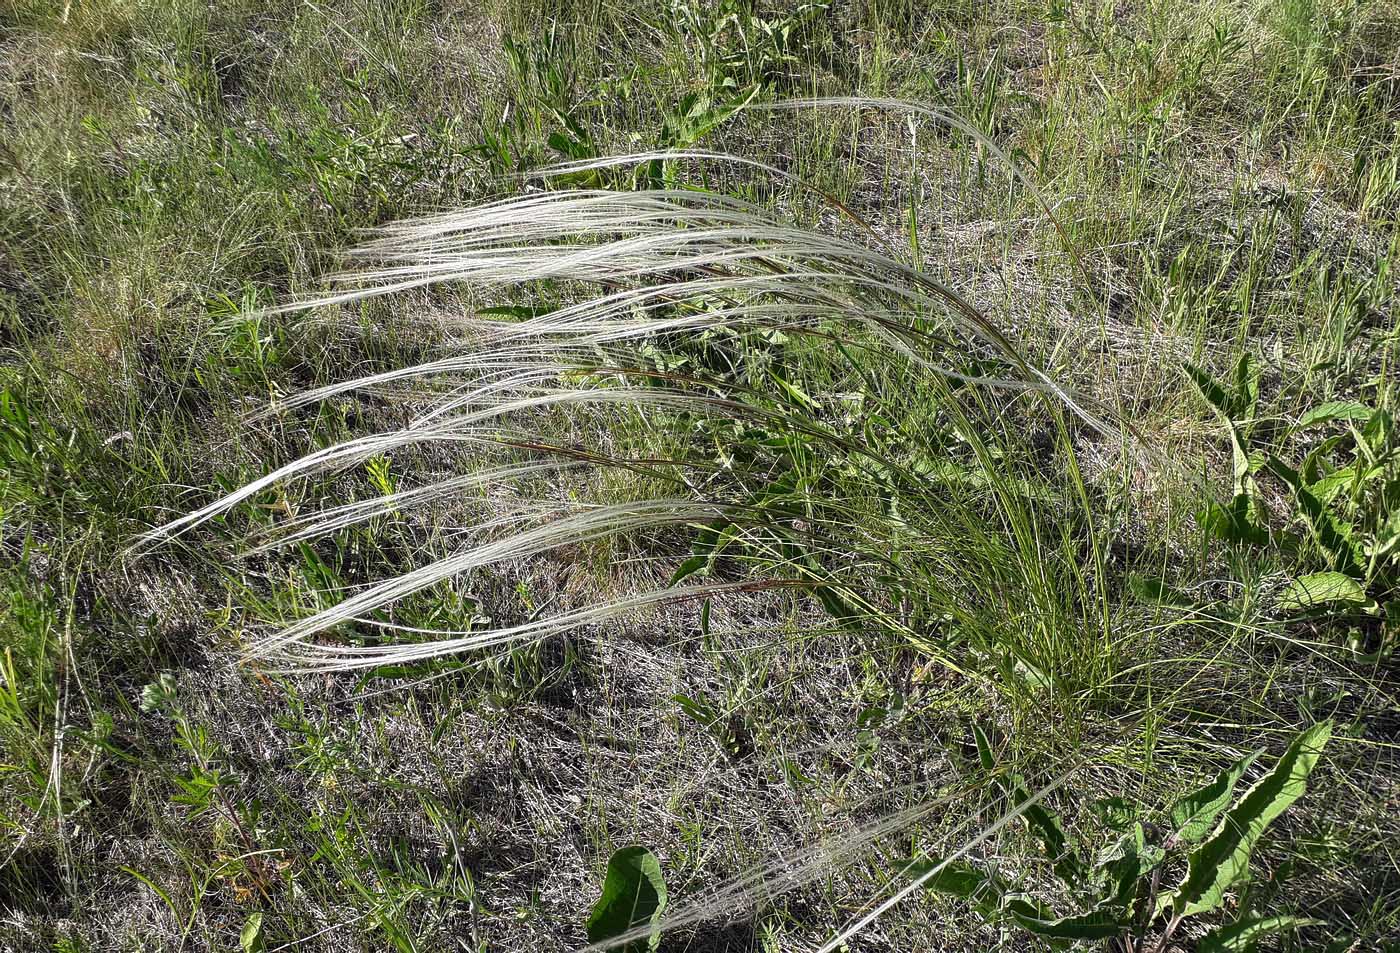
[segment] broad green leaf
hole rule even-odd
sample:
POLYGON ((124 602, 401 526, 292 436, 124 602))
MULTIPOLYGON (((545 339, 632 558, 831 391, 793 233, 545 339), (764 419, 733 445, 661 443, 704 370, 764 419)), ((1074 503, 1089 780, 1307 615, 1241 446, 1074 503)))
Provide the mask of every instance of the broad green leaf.
POLYGON ((1240 356, 1235 368, 1235 390, 1231 416, 1237 419, 1252 420, 1257 406, 1259 383, 1261 373, 1250 352, 1246 351, 1240 356))
POLYGON ((692 546, 692 555, 709 557, 714 555, 721 544, 724 532, 731 524, 726 520, 721 519, 699 528, 692 546))
POLYGON ((1233 421, 1227 421, 1227 430, 1231 440, 1232 450, 1233 486, 1236 497, 1244 496, 1253 497, 1256 487, 1251 473, 1257 468, 1258 460, 1250 455, 1243 436, 1240 430, 1233 421))
POLYGON ((995 762, 987 735, 980 725, 974 723, 972 727, 980 764, 984 770, 992 772, 995 768, 995 762))
POLYGON ((1144 876, 1160 863, 1165 853, 1161 847, 1147 843, 1146 831, 1141 822, 1134 821, 1129 829, 1095 857, 1095 880, 1102 896, 1102 887, 1106 885, 1113 889, 1108 898, 1120 911, 1126 912, 1136 897, 1139 884, 1144 876))
POLYGON ((1330 504, 1342 491, 1350 487, 1354 487, 1361 477, 1356 466, 1352 465, 1332 471, 1319 477, 1308 485, 1308 489, 1323 507, 1330 504))
POLYGON ((925 876, 932 870, 942 865, 941 869, 924 880, 921 885, 926 890, 957 897, 970 903, 975 908, 989 917, 999 908, 1008 887, 1001 879, 986 873, 968 862, 959 860, 947 862, 934 858, 918 858, 905 867, 908 874, 914 881, 925 876))
POLYGON ((1041 936, 1060 939, 1081 940, 1102 940, 1117 936, 1128 926, 1115 911, 1101 909, 1082 914, 1056 918, 1046 916, 1044 911, 1018 897, 1007 904, 1007 910, 1015 921, 1026 930, 1041 936))
POLYGON ((725 534, 734 529, 733 524, 722 519, 700 527, 692 544, 692 555, 683 561, 671 578, 669 585, 673 586, 691 576, 706 571, 718 557, 731 538, 725 534))
POLYGON ((864 615, 845 598, 831 585, 821 584, 814 587, 814 594, 827 612, 838 624, 845 626, 856 626, 864 615))
MULTIPOLYGON (((1084 864, 1075 850, 1069 845, 1058 815, 1039 802, 1025 809, 1022 816, 1027 826, 1040 842, 1045 855, 1059 879, 1073 890, 1083 885, 1086 874, 1084 864)), ((1031 798, 1020 775, 1012 775, 1011 790, 1017 805, 1023 804, 1031 798)))
MULTIPOLYGON (((1400 556, 1400 509, 1396 509, 1378 530, 1375 535, 1375 542, 1371 549, 1372 556, 1376 558, 1383 557, 1393 553, 1400 556)), ((1396 480, 1389 492, 1393 492, 1395 499, 1400 500, 1400 480, 1396 480)))
POLYGON ((1329 721, 1317 724, 1300 734, 1271 770, 1246 792, 1226 814, 1216 831, 1189 856, 1187 877, 1176 891, 1163 897, 1159 910, 1171 905, 1175 916, 1190 916, 1216 909, 1223 903, 1226 891, 1247 878, 1250 856, 1264 830, 1305 792, 1307 778, 1315 766, 1333 728, 1329 721))
POLYGON ((554 150, 571 159, 584 159, 593 157, 597 152, 592 144, 586 140, 568 132, 554 131, 547 138, 547 144, 554 150))
POLYGON ((1128 588, 1136 598, 1144 602, 1154 603, 1175 608, 1192 608, 1193 602, 1182 593, 1168 586, 1163 581, 1136 573, 1130 573, 1127 580, 1128 588))
POLYGON ((1201 394, 1221 416, 1229 420, 1232 402, 1224 386, 1217 381, 1208 371, 1190 362, 1185 362, 1186 372, 1201 394))
POLYGON ((1349 400, 1340 400, 1323 403, 1305 412, 1292 429, 1295 431, 1337 420, 1358 421, 1365 421, 1370 419, 1375 410, 1360 402, 1349 400))
POLYGON ((1252 516, 1253 498, 1247 493, 1237 493, 1227 507, 1210 501, 1200 516, 1202 527, 1210 535, 1230 543, 1245 543, 1262 545, 1268 542, 1268 532, 1256 523, 1252 516))
POLYGON ((1257 941, 1263 937, 1307 926, 1321 923, 1321 921, 1290 916, 1249 918, 1216 928, 1202 938, 1197 947, 1198 953, 1246 953, 1253 950, 1257 941))
POLYGON ((1090 807, 1101 823, 1110 830, 1120 833, 1130 831, 1137 817, 1135 810, 1124 798, 1116 796, 1095 800, 1090 807))
MULTIPOLYGON (((640 845, 617 850, 609 860, 601 895, 594 905, 585 925, 589 943, 598 943, 618 937, 637 927, 658 924, 667 903, 667 892, 659 861, 652 852, 640 845)), ((645 949, 654 951, 660 943, 660 933, 654 929, 649 937, 625 944, 621 948, 629 953, 645 949)))
POLYGON ((1348 527, 1340 524, 1302 482, 1299 473, 1273 455, 1268 458, 1268 468, 1292 490, 1299 507, 1319 545, 1332 560, 1332 568, 1358 578, 1363 576, 1357 547, 1348 527))
POLYGON ((770 369, 769 373, 771 378, 777 383, 784 393, 790 397, 792 402, 804 410, 811 411, 818 409, 818 403, 800 387, 782 377, 776 370, 770 369))
POLYGON ((1008 661, 1011 675, 1019 679, 1035 690, 1044 691, 1053 688, 1053 679, 1045 670, 1013 651, 1008 661))
POLYGON ((683 694, 676 694, 671 697, 687 716, 698 725, 707 730, 711 729, 719 722, 720 714, 714 707, 705 702, 700 701, 683 694))
POLYGON ((965 899, 969 899, 988 882, 987 876, 974 866, 964 861, 953 861, 945 864, 942 860, 921 858, 906 865, 906 872, 916 881, 928 875, 929 871, 944 863, 942 868, 921 883, 922 888, 932 891, 945 893, 965 899))
POLYGON ((243 953, 264 953, 266 945, 263 933, 263 926, 264 914, 256 911, 248 916, 240 933, 239 944, 243 953))
POLYGON ((707 95, 690 94, 681 102, 678 115, 668 120, 663 134, 670 148, 684 148, 692 145, 717 126, 727 120, 746 105, 758 94, 760 87, 755 85, 736 93, 727 103, 713 105, 707 95))
POLYGON ((476 309, 476 314, 497 317, 508 317, 522 321, 535 318, 552 313, 557 309, 550 307, 540 307, 517 305, 500 305, 480 308, 476 309))
POLYGON ((1379 457, 1392 447, 1395 432, 1394 421, 1390 414, 1384 410, 1377 410, 1363 427, 1362 432, 1368 448, 1375 457, 1379 457))
POLYGON ((1202 839, 1210 830, 1220 813, 1228 805, 1236 784, 1245 771, 1263 751, 1257 750, 1246 755, 1237 761, 1206 785, 1180 799, 1170 810, 1174 839, 1194 844, 1202 839))
POLYGON ((710 555, 692 555, 681 563, 669 581, 668 586, 674 586, 685 579, 707 568, 710 562, 710 555))
POLYGON ((1258 389, 1260 370, 1248 351, 1240 356, 1233 370, 1233 387, 1229 389, 1203 368, 1191 362, 1185 362, 1185 370, 1197 389, 1227 423, 1233 424, 1252 420, 1258 400, 1258 389))
POLYGON ((1369 599, 1362 585, 1350 577, 1338 572, 1326 571, 1301 577, 1288 586, 1280 596, 1279 603, 1282 608, 1290 610, 1304 610, 1337 603, 1364 604, 1369 599))

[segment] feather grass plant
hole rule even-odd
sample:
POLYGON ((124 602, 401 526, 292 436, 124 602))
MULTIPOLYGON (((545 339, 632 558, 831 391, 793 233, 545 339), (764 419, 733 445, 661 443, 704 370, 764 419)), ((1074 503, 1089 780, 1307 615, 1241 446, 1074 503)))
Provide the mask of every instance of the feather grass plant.
MULTIPOLYGON (((765 209, 725 195, 679 188, 636 191, 590 189, 529 193, 469 209, 388 225, 346 256, 355 267, 332 277, 337 291, 278 307, 279 312, 339 306, 424 286, 462 283, 480 295, 549 286, 582 295, 573 303, 514 321, 481 309, 458 319, 464 343, 448 357, 307 391, 282 403, 288 409, 348 393, 411 385, 431 393, 426 410, 404 428, 349 440, 304 456, 147 535, 145 544, 172 537, 281 483, 339 470, 414 447, 443 444, 523 457, 481 472, 292 519, 261 547, 306 540, 388 512, 410 510, 473 488, 502 485, 555 466, 625 467, 660 475, 682 493, 643 504, 591 504, 570 514, 481 523, 463 532, 460 552, 365 590, 253 647, 252 655, 302 668, 375 666, 532 638, 619 614, 632 600, 537 624, 412 645, 335 646, 319 636, 460 573, 605 536, 675 525, 726 524, 732 549, 766 553, 782 579, 823 591, 827 605, 890 622, 861 572, 844 571, 831 556, 859 553, 853 569, 889 574, 888 539, 862 539, 858 516, 812 482, 796 500, 764 501, 762 481, 796 463, 787 440, 833 465, 878 469, 903 497, 927 495, 930 480, 873 440, 831 419, 823 404, 774 372, 755 380, 716 367, 685 374, 646 364, 641 347, 680 352, 709 333, 781 335, 840 356, 858 381, 871 363, 894 360, 933 394, 948 382, 1050 395, 1102 428, 1104 422, 1041 371, 989 320, 954 290, 877 247, 786 223, 765 209), (713 459, 693 446, 661 461, 557 446, 536 440, 541 415, 614 415, 637 410, 681 432, 702 422, 764 434, 760 457, 715 478, 713 459), (970 358, 997 361, 1002 375, 963 373, 970 358)), ((557 167, 552 173, 569 174, 654 161, 715 161, 718 154, 690 152, 630 155, 557 167)), ((924 525, 899 525, 900 534, 925 541, 951 529, 951 509, 924 525)), ((698 597, 692 586, 677 585, 645 598, 646 605, 698 597)))
MULTIPOLYGON (((835 622, 868 638, 909 642, 963 677, 984 677, 956 656, 985 656, 1007 673, 1010 692, 1054 681, 1068 700, 1109 676, 1110 628, 1101 561, 1084 571, 1076 534, 1047 532, 1047 517, 1091 519, 1067 434, 1071 417, 1111 433, 1106 415, 1052 380, 1010 336, 954 289, 905 259, 842 204, 863 240, 794 224, 773 211, 725 194, 679 188, 535 190, 472 208, 386 225, 350 252, 329 293, 277 306, 276 313, 353 307, 366 299, 434 286, 463 286, 478 300, 545 299, 545 307, 468 309, 451 321, 457 341, 447 356, 306 391, 267 409, 274 414, 357 393, 393 393, 423 408, 406 426, 351 439, 308 454, 148 534, 139 545, 150 546, 234 511, 282 483, 339 473, 373 459, 442 446, 468 452, 483 462, 468 473, 291 518, 252 539, 258 549, 299 543, 389 514, 411 512, 548 477, 586 489, 589 474, 629 472, 666 491, 643 499, 545 501, 495 513, 454 532, 450 554, 356 591, 248 648, 250 659, 290 671, 400 670, 450 654, 504 649, 647 612, 769 588, 811 593, 835 622), (513 624, 459 631, 425 630, 394 618, 399 601, 459 577, 557 550, 640 533, 674 540, 683 529, 695 542, 668 585, 513 624), (1041 402, 1079 495, 1037 481, 1038 466, 996 436, 990 392, 1041 402)), ((653 163, 731 162, 780 179, 787 174, 752 160, 690 150, 628 155, 557 166, 542 177, 576 176, 653 163)), ((752 894, 761 878, 732 888, 752 894)), ((860 844, 891 830, 881 823, 860 844)), ((978 836, 992 836, 1014 813, 978 836)))

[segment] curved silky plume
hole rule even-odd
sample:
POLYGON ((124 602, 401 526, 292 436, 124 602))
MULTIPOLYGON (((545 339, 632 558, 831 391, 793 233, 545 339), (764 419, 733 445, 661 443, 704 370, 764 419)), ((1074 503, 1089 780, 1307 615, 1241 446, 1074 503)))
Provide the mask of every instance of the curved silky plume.
MULTIPOLYGON (((841 438, 751 405, 737 387, 720 397, 720 382, 653 373, 649 387, 630 386, 648 373, 627 361, 624 344, 676 339, 718 327, 824 334, 835 325, 849 326, 907 361, 948 378, 1051 394, 1096 429, 1113 432, 1096 411, 1023 356, 1006 334, 954 289, 904 263, 889 242, 833 197, 824 195, 884 250, 776 221, 767 210, 739 199, 681 189, 623 192, 593 189, 529 194, 382 227, 344 259, 351 269, 332 277, 333 292, 271 309, 270 313, 292 312, 451 282, 465 283, 486 298, 547 280, 570 292, 582 284, 598 290, 587 300, 513 322, 474 312, 460 319, 469 351, 303 392, 272 406, 271 411, 299 407, 347 393, 419 384, 433 400, 407 427, 345 442, 305 456, 145 536, 143 544, 177 535, 286 480, 333 471, 425 444, 455 444, 492 454, 512 450, 546 458, 487 466, 479 471, 290 519, 268 532, 260 548, 299 542, 398 511, 409 511, 594 465, 627 466, 627 461, 547 445, 527 428, 539 415, 588 408, 625 407, 767 419, 788 426, 787 432, 835 442, 841 438), (936 318, 946 321, 980 357, 990 349, 1013 369, 1006 378, 963 375, 931 359, 929 352, 945 346, 926 327, 936 318), (593 378, 606 375, 622 384, 606 387, 593 378)), ((842 585, 811 578, 669 586, 513 625, 460 632, 427 632, 374 616, 403 598, 480 569, 615 535, 665 527, 745 523, 757 537, 768 518, 740 505, 697 498, 686 496, 600 506, 575 502, 530 504, 463 528, 464 548, 396 578, 372 585, 254 645, 248 655, 296 670, 346 670, 412 664, 454 653, 500 649, 665 606, 766 587, 842 585), (328 642, 329 629, 371 624, 391 639, 365 644, 328 642), (391 637, 439 635, 425 642, 391 637)), ((668 916, 665 927, 724 916, 756 897, 814 881, 875 838, 900 829, 937 803, 927 802, 859 830, 843 842, 793 851, 772 865, 732 882, 711 901, 668 916)), ((753 109, 852 108, 898 109, 932 118, 979 140, 1030 192, 1064 235, 1048 205, 993 142, 958 117, 888 99, 832 98, 749 106, 753 109)), ((788 172, 754 160, 689 148, 568 162, 537 173, 544 176, 661 161, 727 162, 802 185, 788 172)), ((986 839, 1045 795, 1046 787, 971 840, 955 857, 986 839)), ((826 945, 833 949, 921 882, 902 890, 826 945)), ((806 551, 830 558, 842 550, 815 539, 806 551)), ((770 571, 801 568, 780 557, 770 571)), ((853 332, 846 344, 869 346, 853 332)), ((609 942, 642 938, 644 929, 609 942)))
POLYGON ((340 470, 389 453, 411 443, 441 442, 456 443, 473 443, 483 446, 493 445, 493 441, 480 434, 454 433, 445 428, 430 429, 424 428, 414 431, 404 430, 379 433, 349 441, 316 451, 282 466, 209 504, 182 517, 155 528, 137 538, 132 548, 138 551, 161 541, 175 538, 191 528, 226 512, 241 503, 288 479, 331 470, 340 470))
POLYGON ((615 600, 509 626, 466 631, 414 628, 348 614, 337 621, 372 625, 378 630, 436 637, 431 640, 359 646, 310 642, 308 633, 268 640, 256 646, 246 657, 270 662, 287 672, 349 671, 386 666, 397 667, 430 661, 448 655, 505 649, 575 630, 635 616, 639 612, 660 606, 693 603, 716 597, 788 585, 806 585, 792 580, 766 583, 722 583, 668 587, 622 597, 615 600))
POLYGON ((549 459, 487 468, 424 485, 338 506, 306 516, 296 515, 275 527, 260 531, 258 536, 266 538, 252 549, 251 553, 259 553, 335 532, 376 518, 412 508, 422 507, 496 486, 513 486, 515 482, 524 478, 559 474, 584 465, 586 461, 549 459))
POLYGON ((332 281, 356 285, 349 290, 282 306, 279 311, 338 303, 445 281, 470 281, 482 288, 516 285, 541 279, 609 281, 697 269, 720 264, 741 265, 758 261, 819 260, 843 280, 866 283, 888 293, 927 305, 952 304, 973 332, 1016 357, 1007 340, 950 288, 885 254, 850 241, 774 222, 757 206, 714 194, 674 190, 655 192, 568 192, 501 202, 456 214, 449 223, 405 224, 362 246, 354 255, 380 264, 333 276, 332 281), (625 237, 595 242, 599 235, 620 235, 625 237), (588 244, 558 244, 583 238, 588 244), (877 275, 898 276, 898 282, 877 275))
MULTIPOLYGON (((308 454, 196 511, 148 533, 143 544, 178 534, 285 480, 337 470, 422 444, 453 443, 497 451, 511 443, 503 428, 548 413, 571 414, 580 408, 632 408, 767 419, 820 439, 839 439, 758 407, 732 384, 647 371, 628 363, 627 344, 679 339, 713 328, 775 330, 832 337, 834 327, 850 326, 844 342, 859 347, 884 347, 922 368, 960 380, 1053 394, 1091 423, 1102 426, 1076 399, 1028 362, 1006 336, 955 291, 882 250, 775 220, 769 211, 737 198, 683 189, 619 192, 591 189, 529 194, 386 226, 345 257, 355 268, 332 277, 341 290, 271 309, 278 313, 344 303, 450 281, 489 294, 544 281, 599 289, 584 300, 515 321, 472 312, 460 319, 466 352, 307 391, 269 409, 295 408, 346 393, 413 386, 431 402, 408 426, 308 454), (1009 378, 961 375, 932 360, 927 352, 947 346, 929 332, 928 322, 937 316, 973 345, 991 349, 1017 373, 1009 378)), ((492 481, 503 486, 538 473, 539 461, 502 468, 291 519, 264 546, 303 540, 392 511, 427 506, 492 481)), ((478 564, 449 558, 368 590, 285 631, 268 649, 295 644, 331 660, 332 648, 305 639, 478 564)), ((642 153, 559 165, 544 175, 660 160, 728 161, 791 178, 763 163, 699 150, 642 153)), ((638 514, 649 513, 662 525, 675 521, 658 510, 603 510, 619 533, 646 528, 638 514)), ((593 515, 573 513, 556 520, 565 539, 593 515)), ((524 437, 516 446, 535 455, 569 454, 524 437)), ((550 523, 521 534, 538 543, 547 538, 550 523)), ((495 528, 530 520, 524 509, 495 528)), ((438 652, 459 650, 444 642, 438 652)))
MULTIPOLYGON (((462 650, 462 639, 441 640, 424 644, 395 644, 363 648, 308 643, 309 637, 359 617, 433 585, 500 562, 520 560, 567 545, 576 545, 621 533, 670 525, 700 523, 736 516, 743 511, 738 507, 673 498, 595 507, 520 532, 506 538, 481 544, 375 585, 284 629, 281 633, 257 645, 249 655, 274 659, 285 657, 292 646, 310 647, 312 656, 324 659, 328 668, 361 667, 365 664, 414 661, 462 650), (335 664, 336 657, 366 653, 381 661, 348 666, 335 664)), ((582 613, 606 613, 628 600, 592 608, 582 613)), ((545 633, 556 619, 541 620, 535 634, 545 633)))
MULTIPOLYGON (((801 261, 821 260, 834 280, 898 298, 922 308, 941 309, 962 332, 991 346, 1037 389, 1050 393, 1097 430, 1113 434, 1104 414, 1030 363, 990 321, 953 289, 887 254, 850 241, 773 222, 756 206, 725 196, 682 190, 622 192, 583 190, 506 199, 473 209, 390 227, 352 255, 379 264, 336 276, 334 281, 355 286, 345 291, 282 306, 280 311, 338 303, 449 281, 465 281, 487 290, 547 279, 606 284, 721 267, 754 269, 770 281, 769 292, 781 293, 782 274, 801 270, 801 261), (622 236, 598 242, 599 236, 622 236)), ((607 167, 657 156, 722 158, 715 153, 647 153, 564 164, 541 174, 607 167)), ((920 357, 904 344, 891 341, 906 356, 920 357)), ((869 300, 854 313, 869 318, 869 300)), ((742 280, 742 274, 725 274, 728 279, 742 280)))
POLYGON ((713 396, 655 387, 649 388, 549 388, 519 396, 515 390, 507 390, 499 398, 492 392, 487 399, 478 399, 476 408, 446 418, 428 417, 419 425, 359 438, 308 454, 181 518, 157 528, 138 538, 136 549, 179 535, 286 480, 345 468, 421 443, 461 443, 497 449, 503 442, 494 429, 477 426, 522 411, 566 408, 573 405, 612 404, 628 407, 644 406, 705 412, 720 409, 730 415, 738 413, 761 413, 760 409, 713 396))

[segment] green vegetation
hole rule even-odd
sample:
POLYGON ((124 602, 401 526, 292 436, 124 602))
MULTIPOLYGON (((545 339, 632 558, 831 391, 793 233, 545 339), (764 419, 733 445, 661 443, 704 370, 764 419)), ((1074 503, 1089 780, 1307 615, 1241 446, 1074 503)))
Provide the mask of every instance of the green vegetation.
MULTIPOLYGON (((651 931, 664 912, 668 897, 659 861, 650 851, 642 847, 628 847, 615 852, 609 861, 601 895, 592 910, 586 923, 589 942, 597 943, 620 940, 634 930, 651 931)), ((655 950, 659 945, 660 933, 651 932, 650 936, 632 941, 625 948, 655 950)))
POLYGON ((19 950, 660 949, 1381 949, 1400 943, 1397 784, 1400 779, 1400 318, 1400 11, 1382 0, 806 3, 566 0, 153 3, 16 0, 0 12, 0 944, 19 950))
MULTIPOLYGON (((1305 784, 1332 730, 1324 721, 1297 738, 1273 769, 1229 806, 1236 783, 1261 752, 1250 753, 1206 785, 1178 800, 1160 825, 1135 819, 1123 798, 1107 798, 1096 805, 1107 827, 1117 836, 1086 862, 1085 853, 1069 845, 1058 816, 1033 800, 1015 775, 1009 787, 1027 825, 1038 839, 1053 872, 1071 897, 1088 898, 1088 911, 1060 917, 1033 897, 1016 896, 1004 879, 962 861, 922 859, 910 867, 918 872, 917 881, 928 889, 960 897, 989 920, 1005 919, 1033 934, 1054 940, 1102 940, 1113 949, 1127 951, 1166 945, 1186 918, 1214 912, 1224 906, 1228 890, 1247 881, 1250 856, 1265 828, 1305 792, 1305 784), (1184 880, 1175 891, 1161 892, 1162 870, 1172 849, 1193 845, 1184 880), (1160 938, 1155 937, 1154 922, 1166 911, 1171 916, 1160 938)), ((1265 936, 1306 925, 1293 916, 1256 916, 1219 926, 1202 937, 1198 945, 1205 950, 1250 950, 1265 936)), ((995 767, 987 737, 978 729, 977 744, 983 767, 995 767)))

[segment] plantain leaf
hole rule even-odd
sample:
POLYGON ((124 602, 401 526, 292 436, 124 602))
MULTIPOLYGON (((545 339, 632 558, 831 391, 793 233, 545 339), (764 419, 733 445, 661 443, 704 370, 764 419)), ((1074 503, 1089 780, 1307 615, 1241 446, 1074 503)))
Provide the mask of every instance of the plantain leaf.
POLYGON ((931 870, 943 866, 922 883, 923 889, 957 897, 968 902, 986 917, 991 918, 1000 906, 1008 887, 1004 881, 965 861, 945 861, 935 858, 919 858, 906 865, 906 872, 916 880, 926 875, 931 870))
POLYGON ((682 101, 677 114, 667 119, 663 136, 669 148, 677 149, 689 147, 732 116, 749 103, 761 90, 757 84, 734 94, 726 103, 712 103, 708 95, 691 93, 682 101))
POLYGON ((552 313, 557 309, 549 307, 542 307, 518 305, 502 305, 478 308, 475 313, 479 315, 506 317, 522 321, 540 317, 552 313))
POLYGON ((1363 576, 1359 551, 1348 527, 1338 522, 1333 516, 1303 483, 1299 473, 1271 454, 1267 462, 1268 468, 1293 491, 1297 503, 1319 545, 1331 559, 1333 569, 1357 578, 1363 576))
POLYGON ((1338 603, 1365 604, 1368 599, 1365 589, 1353 578, 1338 572, 1326 571, 1301 577, 1288 586, 1279 597, 1280 607, 1291 610, 1305 610, 1338 603))
POLYGON ((1045 911, 1019 897, 1008 902, 1006 910, 1017 923, 1027 930, 1038 935, 1052 938, 1076 940, 1099 940, 1112 938, 1119 935, 1127 926, 1120 916, 1112 910, 1098 909, 1082 914, 1056 918, 1047 915, 1045 911))
POLYGON ((1264 829, 1305 792, 1307 778, 1315 766, 1332 730, 1331 721, 1319 723, 1300 734, 1271 770, 1247 791, 1226 814, 1215 832, 1189 856, 1187 876, 1177 890, 1163 897, 1158 910, 1170 906, 1175 916, 1190 916, 1216 909, 1223 903, 1226 891, 1247 878, 1250 856, 1264 829))
POLYGON ((1375 410, 1360 402, 1351 400, 1340 400, 1323 403, 1305 412, 1291 430, 1296 431, 1336 420, 1359 421, 1368 421, 1375 410))
POLYGON ((812 411, 818 409, 820 405, 798 385, 783 378, 777 371, 770 368, 769 375, 780 388, 790 399, 790 403, 806 411, 812 411))
POLYGON ((1254 751, 1238 760, 1209 783, 1184 797, 1171 808, 1170 815, 1176 840, 1195 843, 1202 839, 1228 804, 1237 782, 1244 772, 1263 751, 1254 751))
POLYGON ((730 540, 729 533, 734 529, 733 524, 726 520, 721 519, 699 527, 692 545, 691 555, 678 567, 668 584, 672 586, 695 574, 706 574, 730 540))
POLYGON ((264 913, 256 912, 249 915, 240 931, 239 945, 243 953, 263 953, 266 949, 266 943, 263 931, 264 913))
POLYGON ((1185 362, 1185 368, 1188 375, 1200 393, 1223 418, 1230 419, 1233 401, 1223 385, 1218 382, 1208 371, 1190 362, 1185 362))
POLYGON ((1246 953, 1253 950, 1257 941, 1263 937, 1302 927, 1321 923, 1321 921, 1290 916, 1249 918, 1216 928, 1202 938, 1197 947, 1198 953, 1246 953))
MULTIPOLYGON (((593 907, 586 922, 587 937, 590 943, 598 943, 616 938, 637 927, 657 924, 667 904, 667 892, 659 861, 653 853, 644 847, 634 846, 617 850, 609 860, 601 895, 593 907)), ((660 932, 654 929, 649 937, 636 940, 621 947, 628 953, 635 953, 644 949, 654 951, 660 943, 660 932)))

